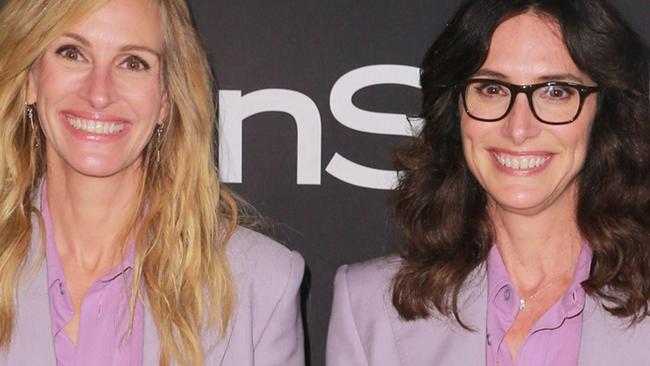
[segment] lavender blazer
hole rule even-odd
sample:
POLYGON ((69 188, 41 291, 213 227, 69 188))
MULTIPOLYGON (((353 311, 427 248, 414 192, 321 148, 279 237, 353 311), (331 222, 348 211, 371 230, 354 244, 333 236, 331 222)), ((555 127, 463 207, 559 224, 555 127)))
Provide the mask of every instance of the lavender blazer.
MULTIPOLYGON (((401 264, 398 257, 386 257, 362 263, 342 266, 336 273, 333 307, 329 327, 326 360, 326 366, 473 366, 486 364, 487 281, 484 269, 477 270, 469 281, 460 297, 460 316, 475 332, 465 330, 451 320, 439 317, 406 322, 400 319, 391 302, 390 288, 391 280, 401 264)), ((633 366, 650 365, 650 318, 631 328, 623 322, 607 313, 594 299, 588 296, 583 315, 583 325, 579 359, 579 366, 607 366, 618 365, 633 366)))
MULTIPOLYGON (((237 303, 234 315, 225 337, 221 340, 208 334, 203 338, 207 357, 205 365, 240 366, 304 366, 303 335, 299 299, 299 290, 305 263, 300 255, 255 232, 240 227, 228 243, 227 250, 237 289, 237 303)), ((36 223, 32 235, 33 241, 24 270, 18 295, 15 329, 12 342, 7 353, 0 355, 0 366, 43 366, 56 364, 53 346, 45 264, 43 263, 44 251, 36 223)), ((145 304, 143 366, 158 365, 159 343, 154 321, 145 304)))

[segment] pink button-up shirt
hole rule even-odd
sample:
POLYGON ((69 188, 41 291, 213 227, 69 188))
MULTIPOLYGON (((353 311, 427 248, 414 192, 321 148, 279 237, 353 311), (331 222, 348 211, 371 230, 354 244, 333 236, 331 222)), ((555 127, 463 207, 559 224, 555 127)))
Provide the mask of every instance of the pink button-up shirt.
POLYGON ((65 325, 69 322, 74 314, 72 302, 66 288, 65 276, 54 240, 54 232, 47 202, 45 185, 43 184, 41 210, 45 225, 47 274, 54 347, 58 366, 107 366, 142 365, 144 320, 142 303, 137 300, 132 329, 129 333, 129 301, 134 258, 134 248, 131 244, 122 263, 97 280, 91 287, 82 301, 77 345, 73 343, 64 330, 65 325))
POLYGON ((537 322, 526 337, 513 363, 505 340, 505 336, 519 311, 520 297, 513 285, 496 245, 490 251, 487 262, 488 284, 487 339, 487 366, 577 366, 582 324, 582 313, 585 302, 585 292, 580 283, 589 277, 592 250, 584 243, 576 265, 573 282, 565 293, 537 322))

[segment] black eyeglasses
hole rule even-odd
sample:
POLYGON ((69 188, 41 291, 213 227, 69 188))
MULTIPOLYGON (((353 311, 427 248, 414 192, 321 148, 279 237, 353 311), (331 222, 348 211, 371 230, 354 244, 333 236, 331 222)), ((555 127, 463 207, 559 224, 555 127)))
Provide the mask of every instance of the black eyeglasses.
POLYGON ((538 120, 544 123, 558 125, 571 123, 577 119, 581 111, 585 100, 588 95, 600 91, 598 86, 588 86, 567 82, 547 82, 529 85, 518 85, 491 79, 470 79, 455 86, 456 91, 461 94, 465 111, 472 118, 486 122, 494 122, 505 118, 512 108, 517 95, 522 92, 526 95, 533 114, 538 120))

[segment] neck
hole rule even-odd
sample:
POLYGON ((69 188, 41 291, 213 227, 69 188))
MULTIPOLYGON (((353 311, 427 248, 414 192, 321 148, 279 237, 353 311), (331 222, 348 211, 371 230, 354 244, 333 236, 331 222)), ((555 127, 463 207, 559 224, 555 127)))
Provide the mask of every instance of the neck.
POLYGON ((99 178, 84 176, 74 171, 47 167, 47 199, 55 236, 56 247, 63 263, 73 263, 80 268, 84 268, 89 272, 102 271, 115 265, 122 259, 124 251, 124 243, 119 241, 127 234, 124 230, 135 207, 138 182, 133 179, 133 175, 120 174, 110 177, 99 178))
POLYGON ((490 215, 495 229, 496 245, 515 286, 522 293, 529 293, 539 288, 541 284, 556 280, 563 277, 572 276, 582 245, 582 238, 575 220, 575 199, 570 199, 535 214, 521 214, 500 208, 495 204, 491 204, 490 215))

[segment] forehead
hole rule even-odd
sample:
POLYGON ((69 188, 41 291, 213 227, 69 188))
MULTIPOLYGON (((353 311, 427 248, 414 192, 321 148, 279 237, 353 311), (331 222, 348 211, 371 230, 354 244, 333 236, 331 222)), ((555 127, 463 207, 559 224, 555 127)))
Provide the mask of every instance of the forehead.
POLYGON ((493 34, 487 58, 481 69, 487 69, 505 75, 509 81, 520 83, 527 83, 534 82, 550 75, 574 75, 578 82, 587 82, 590 78, 580 70, 574 62, 566 45, 558 23, 552 18, 529 12, 511 18, 505 21, 498 26, 493 34))
POLYGON ((158 6, 151 0, 111 0, 83 18, 71 27, 68 32, 79 34, 93 43, 120 46, 127 44, 141 45, 156 49, 161 49, 163 44, 163 35, 160 15, 158 6))

